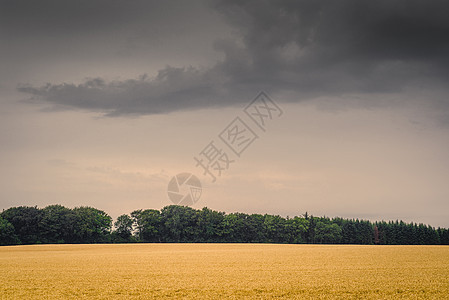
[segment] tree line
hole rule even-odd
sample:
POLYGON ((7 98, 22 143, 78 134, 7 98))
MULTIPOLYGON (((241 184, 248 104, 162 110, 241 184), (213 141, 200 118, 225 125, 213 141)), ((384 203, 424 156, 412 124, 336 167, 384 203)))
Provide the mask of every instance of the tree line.
POLYGON ((154 209, 136 210, 129 214, 120 215, 115 221, 104 211, 91 207, 77 207, 72 209, 59 205, 51 205, 43 208, 24 206, 9 208, 0 213, 0 245, 36 244, 47 243, 126 243, 130 242, 213 243, 287 243, 296 244, 300 243, 319 244, 349 244, 422 245, 426 244, 439 245, 449 245, 449 230, 444 228, 435 228, 422 224, 388 221, 373 222, 365 220, 321 217, 310 216, 306 212, 303 216, 288 217, 266 214, 226 213, 212 210, 208 208, 199 209, 183 206, 171 205, 158 210, 154 209))

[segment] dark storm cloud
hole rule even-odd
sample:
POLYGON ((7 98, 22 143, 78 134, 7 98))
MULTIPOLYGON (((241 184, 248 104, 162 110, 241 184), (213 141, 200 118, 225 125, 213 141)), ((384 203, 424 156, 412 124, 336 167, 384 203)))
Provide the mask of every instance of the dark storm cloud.
MULTIPOLYGON (((449 30, 449 1, 371 1, 348 0, 344 1, 220 1, 217 6, 229 21, 237 25, 242 34, 245 53, 250 59, 238 63, 240 68, 251 72, 228 72, 233 82, 241 84, 257 81, 275 91, 280 89, 297 91, 305 98, 313 96, 330 96, 351 93, 398 92, 409 86, 418 85, 425 87, 441 87, 447 82, 448 76, 449 30)), ((232 64, 233 60, 229 59, 222 66, 232 64)))
MULTIPOLYGON (((449 78, 449 1, 391 1, 345 0, 339 1, 255 1, 215 1, 210 5, 222 14, 227 22, 233 26, 239 35, 236 39, 217 39, 214 48, 224 54, 224 60, 208 69, 166 67, 155 77, 117 82, 106 82, 101 79, 89 80, 80 85, 66 84, 52 84, 42 87, 20 87, 21 91, 31 94, 34 99, 66 108, 78 108, 105 112, 111 115, 150 114, 217 105, 229 105, 241 101, 245 102, 261 88, 275 94, 279 91, 292 91, 298 94, 298 100, 319 96, 335 96, 351 93, 399 92, 406 88, 436 89, 445 90, 445 85, 449 78)), ((67 21, 57 19, 49 22, 48 29, 55 21, 69 27, 83 18, 82 12, 67 17, 67 21)), ((142 18, 141 11, 131 4, 130 10, 136 18, 142 18)), ((119 4, 113 12, 121 16, 124 10, 119 4)), ((438 105, 446 109, 449 105, 446 100, 439 100, 438 105)), ((97 21, 101 27, 106 17, 97 21)), ((173 15, 167 22, 177 18, 173 15)))
POLYGON ((41 38, 62 37, 73 38, 78 35, 95 34, 114 31, 118 34, 123 30, 129 28, 138 29, 138 26, 142 26, 146 29, 161 30, 165 28, 174 29, 173 25, 183 20, 177 20, 176 15, 181 16, 192 5, 180 0, 165 1, 149 0, 135 0, 131 1, 117 0, 62 0, 43 0, 39 1, 21 0, 1 0, 0 21, 0 33, 9 34, 11 38, 18 37, 36 36, 41 38), (154 28, 147 28, 145 24, 155 24, 154 28), (163 24, 158 23, 162 20, 163 24))
POLYGON ((41 99, 48 103, 53 104, 53 109, 64 109, 77 108, 104 112, 110 116, 129 114, 130 115, 165 113, 182 109, 196 108, 217 105, 221 105, 219 94, 220 86, 217 79, 210 71, 205 73, 194 68, 179 68, 167 67, 159 72, 155 78, 150 79, 145 75, 137 79, 132 79, 124 81, 106 82, 100 78, 89 79, 82 84, 77 85, 71 84, 47 85, 39 88, 29 87, 20 87, 19 90, 33 95, 30 101, 41 99), (214 98, 208 98, 214 94, 214 98))

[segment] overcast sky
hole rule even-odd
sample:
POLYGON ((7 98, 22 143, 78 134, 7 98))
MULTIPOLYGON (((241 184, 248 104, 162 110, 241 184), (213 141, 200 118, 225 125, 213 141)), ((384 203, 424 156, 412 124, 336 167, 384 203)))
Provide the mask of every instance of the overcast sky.
POLYGON ((311 214, 375 220, 403 220, 449 227, 449 38, 449 2, 441 0, 376 1, 360 0, 324 1, 120 1, 0 0, 0 209, 21 205, 44 206, 57 203, 70 207, 88 205, 103 209, 114 217, 141 208, 161 208, 172 203, 167 196, 167 186, 171 176, 190 171, 202 181, 203 193, 195 208, 207 207, 228 212, 266 213, 294 216, 307 211, 311 214), (238 115, 259 136, 238 158, 220 140, 219 135, 238 115), (234 160, 214 183, 193 160, 212 140, 234 160), (261 91, 265 91, 284 113, 268 122, 266 130, 262 130, 242 111, 261 91))

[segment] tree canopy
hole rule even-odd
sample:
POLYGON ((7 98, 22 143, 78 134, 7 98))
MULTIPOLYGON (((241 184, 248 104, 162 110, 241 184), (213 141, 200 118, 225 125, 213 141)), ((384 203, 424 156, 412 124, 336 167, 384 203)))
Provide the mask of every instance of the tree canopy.
POLYGON ((44 208, 22 206, 9 208, 0 213, 0 245, 52 243, 125 243, 130 242, 219 243, 300 243, 323 244, 385 244, 389 245, 404 244, 422 245, 427 244, 436 244, 449 245, 449 230, 444 228, 434 228, 425 224, 407 223, 400 221, 383 221, 373 222, 365 220, 321 217, 310 216, 307 212, 302 216, 288 217, 267 214, 225 213, 206 208, 196 209, 185 206, 170 205, 158 210, 154 209, 136 210, 128 214, 121 214, 113 224, 112 219, 106 212, 92 207, 81 206, 72 209, 59 205, 51 205, 44 208))

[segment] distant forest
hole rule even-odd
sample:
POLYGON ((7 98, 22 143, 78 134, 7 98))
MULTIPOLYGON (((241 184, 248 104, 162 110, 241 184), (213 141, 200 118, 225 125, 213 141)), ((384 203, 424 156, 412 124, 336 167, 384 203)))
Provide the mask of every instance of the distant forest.
POLYGON ((51 243, 125 243, 136 242, 169 243, 279 243, 338 244, 431 245, 449 245, 449 229, 435 228, 424 224, 406 223, 399 221, 388 221, 372 222, 364 220, 321 217, 312 216, 307 214, 286 218, 276 215, 264 214, 226 213, 212 210, 206 207, 200 210, 189 207, 173 205, 167 206, 160 210, 150 209, 134 211, 130 214, 120 215, 114 223, 111 217, 103 211, 90 207, 77 207, 72 209, 59 205, 51 205, 43 208, 23 206, 10 208, 0 213, 0 245, 36 244, 51 243))

